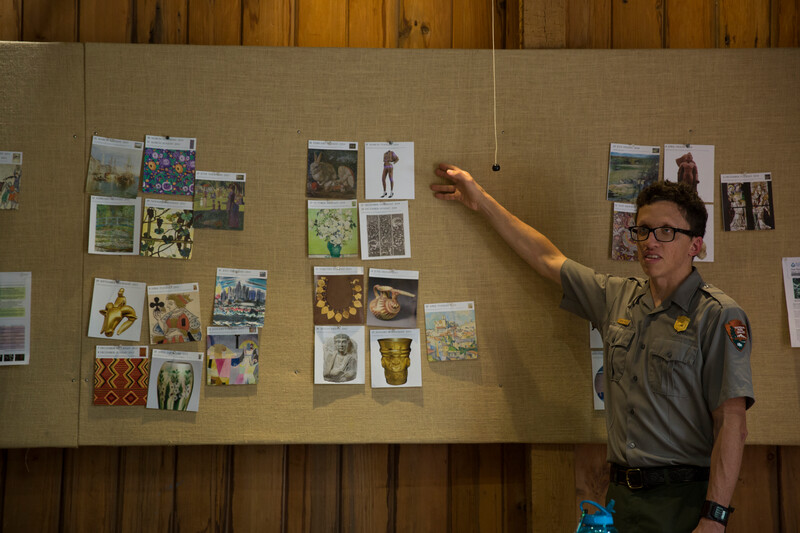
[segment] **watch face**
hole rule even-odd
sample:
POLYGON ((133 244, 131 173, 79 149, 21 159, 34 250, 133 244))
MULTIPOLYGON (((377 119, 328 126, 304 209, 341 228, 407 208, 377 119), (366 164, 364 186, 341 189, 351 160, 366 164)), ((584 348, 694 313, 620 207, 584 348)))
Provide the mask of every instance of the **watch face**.
POLYGON ((724 508, 718 506, 714 508, 713 508, 712 512, 714 517, 720 519, 724 519, 727 514, 727 513, 724 508))

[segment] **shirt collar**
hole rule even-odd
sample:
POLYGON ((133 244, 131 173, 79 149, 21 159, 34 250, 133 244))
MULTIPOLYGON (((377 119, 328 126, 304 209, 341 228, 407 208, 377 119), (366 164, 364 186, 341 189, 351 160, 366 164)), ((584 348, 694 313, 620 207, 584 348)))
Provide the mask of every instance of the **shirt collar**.
MULTIPOLYGON (((662 302, 661 307, 667 309, 673 302, 684 310, 688 312, 691 300, 697 290, 704 285, 704 281, 694 265, 690 274, 669 297, 662 302)), ((649 279, 641 286, 637 295, 632 301, 641 300, 651 311, 655 307, 649 287, 649 279)))

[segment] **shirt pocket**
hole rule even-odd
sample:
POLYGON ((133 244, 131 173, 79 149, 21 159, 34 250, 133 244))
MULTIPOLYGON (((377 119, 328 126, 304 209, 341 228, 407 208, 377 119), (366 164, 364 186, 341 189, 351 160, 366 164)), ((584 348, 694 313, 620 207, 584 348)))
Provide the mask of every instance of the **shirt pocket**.
POLYGON ((635 333, 633 329, 619 326, 615 324, 610 324, 608 332, 608 365, 610 369, 609 379, 614 382, 618 382, 624 374, 626 365, 627 355, 629 350, 635 333))
POLYGON ((650 350, 650 355, 648 363, 648 380, 651 388, 654 393, 666 396, 683 398, 688 396, 690 391, 695 387, 696 375, 695 365, 698 355, 698 350, 697 346, 687 341, 671 339, 662 339, 652 343, 650 350))

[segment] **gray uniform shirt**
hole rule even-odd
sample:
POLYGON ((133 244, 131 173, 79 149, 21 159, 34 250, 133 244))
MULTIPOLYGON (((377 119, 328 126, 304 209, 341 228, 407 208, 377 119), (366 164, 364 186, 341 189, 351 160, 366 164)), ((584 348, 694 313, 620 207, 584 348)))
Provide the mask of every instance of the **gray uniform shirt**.
POLYGON ((629 467, 665 466, 678 464, 709 466, 713 439, 713 422, 711 413, 727 399, 745 397, 748 409, 754 402, 750 364, 751 343, 749 322, 743 310, 722 291, 704 283, 696 268, 669 298, 656 308, 646 279, 603 275, 568 259, 560 270, 564 295, 561 307, 591 321, 600 331, 604 340, 605 407, 608 438, 608 460, 629 467))

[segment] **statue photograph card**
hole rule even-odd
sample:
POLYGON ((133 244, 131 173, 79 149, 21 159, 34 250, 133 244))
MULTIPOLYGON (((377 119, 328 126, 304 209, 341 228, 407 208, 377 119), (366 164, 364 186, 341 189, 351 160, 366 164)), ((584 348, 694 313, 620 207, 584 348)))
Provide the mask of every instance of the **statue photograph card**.
POLYGON ((169 285, 151 286, 147 287, 150 328, 149 332, 151 344, 164 344, 194 342, 202 340, 201 314, 198 283, 186 283, 169 285))
POLYGON ((356 200, 308 200, 308 256, 312 258, 333 257, 357 257, 359 241, 357 204, 356 200))
POLYGON ((311 198, 340 199, 353 199, 357 198, 358 154, 358 142, 353 142, 308 140, 307 163, 306 197, 311 198))
POLYGON ((408 201, 399 201, 397 202, 375 202, 359 204, 359 212, 361 232, 361 260, 374 259, 411 258, 408 201))
POLYGON ((635 204, 614 202, 613 207, 611 257, 612 260, 630 261, 638 261, 638 251, 636 243, 632 240, 629 228, 635 225, 636 215, 636 209, 635 204))
POLYGON ((206 383, 211 386, 228 385, 249 385, 258 383, 259 342, 258 329, 254 327, 208 327, 206 331, 206 383))
POLYGON ((706 210, 708 214, 708 219, 706 225, 706 233, 703 239, 703 245, 699 254, 695 258, 695 262, 714 262, 715 238, 714 239, 715 219, 715 210, 713 204, 705 204, 706 210))
POLYGON ((314 384, 365 384, 365 326, 315 326, 315 341, 314 384))
POLYGON ((427 357, 429 361, 448 361, 478 359, 478 352, 474 302, 465 302, 424 304, 427 345, 427 357))
POLYGON ((264 270, 217 268, 212 322, 215 326, 236 327, 264 327, 264 322, 268 271, 264 270))
POLYGON ((154 349, 152 353, 150 374, 146 407, 160 410, 197 412, 199 408, 200 388, 202 373, 203 352, 192 352, 174 351, 154 349))
POLYGON ((0 366, 25 365, 30 364, 31 305, 32 272, 0 272, 0 366))
POLYGON ((146 199, 142 223, 140 256, 182 259, 190 259, 193 248, 193 206, 191 201, 171 201, 152 199, 146 199))
POLYGON ((88 331, 88 337, 96 338, 139 342, 141 337, 142 319, 144 312, 144 306, 146 287, 146 283, 95 278, 88 331))
POLYGON ((354 324, 363 325, 365 321, 364 306, 363 267, 322 267, 316 266, 314 270, 314 280, 313 319, 315 325, 350 325, 354 324))
POLYGON ((192 196, 194 193, 196 142, 196 138, 164 137, 147 135, 145 141, 142 193, 150 193, 192 196))
POLYGON ((130 198, 135 198, 138 192, 141 173, 144 143, 140 141, 135 141, 93 136, 86 181, 86 192, 96 195, 130 198))
POLYGON ((22 162, 22 152, 0 151, 0 210, 17 210, 19 207, 19 197, 21 184, 22 162))
POLYGON ((644 146, 625 144, 611 143, 609 156, 607 200, 618 202, 634 202, 640 191, 658 180, 661 147, 655 146, 644 146))
POLYGON ((139 255, 141 223, 141 198, 123 198, 100 196, 91 196, 90 209, 89 238, 88 252, 92 254, 119 255, 139 255))
POLYGON ((714 157, 715 147, 711 145, 664 144, 664 168, 663 175, 665 181, 686 183, 692 187, 706 204, 713 204, 714 200, 715 167, 714 157))
POLYGON ((397 270, 369 269, 367 296, 369 313, 366 314, 368 326, 410 328, 417 326, 417 299, 419 280, 419 271, 397 270))
POLYGON ((422 387, 420 333, 420 329, 389 329, 385 330, 373 329, 370 333, 370 357, 371 387, 379 388, 422 387))
POLYGON ((720 175, 724 231, 762 230, 770 230, 775 228, 772 188, 771 173, 748 173, 746 174, 724 174, 720 175))
POLYGON ((244 229, 244 198, 246 178, 246 173, 233 173, 197 171, 195 176, 194 209, 194 227, 204 229, 239 230, 244 229))
POLYGON ((414 142, 367 142, 365 146, 365 199, 414 199, 415 187, 414 142))
POLYGON ((147 346, 96 346, 93 405, 126 406, 142 406, 146 405, 149 376, 150 363, 147 346))

